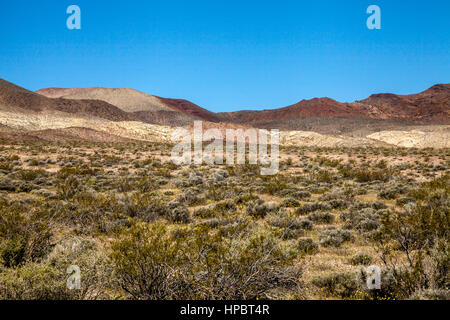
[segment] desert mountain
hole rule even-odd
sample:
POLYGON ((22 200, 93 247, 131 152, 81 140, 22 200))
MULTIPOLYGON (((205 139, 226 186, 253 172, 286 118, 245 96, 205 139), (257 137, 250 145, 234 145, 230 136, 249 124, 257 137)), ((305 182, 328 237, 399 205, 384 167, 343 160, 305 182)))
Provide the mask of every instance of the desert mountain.
POLYGON ((130 120, 129 115, 117 107, 104 101, 90 99, 76 100, 57 98, 49 98, 17 86, 0 78, 0 109, 6 111, 10 111, 22 113, 53 112, 60 112, 85 116, 92 116, 114 121, 123 121, 130 120))
POLYGON ((351 105, 367 110, 368 116, 372 118, 387 119, 401 119, 415 121, 424 121, 447 122, 450 118, 450 84, 438 84, 420 93, 408 95, 382 94, 375 94, 364 100, 355 102, 351 105))
POLYGON ((317 98, 309 100, 303 100, 297 103, 283 108, 258 111, 239 111, 219 114, 222 121, 229 121, 237 123, 241 123, 257 125, 264 122, 265 126, 271 123, 275 124, 277 123, 284 127, 286 126, 279 122, 285 119, 287 124, 292 123, 295 119, 306 118, 333 118, 356 119, 377 119, 398 121, 416 123, 450 123, 450 84, 438 84, 420 93, 408 95, 384 94, 375 94, 366 99, 352 103, 341 103, 329 98, 317 98))
POLYGON ((359 118, 364 117, 365 114, 359 110, 352 108, 350 104, 341 103, 329 98, 316 98, 309 100, 303 100, 295 104, 283 108, 258 111, 241 111, 225 113, 221 113, 220 115, 223 121, 229 121, 241 123, 248 123, 260 121, 290 119, 295 118, 304 117, 353 118, 359 118))
POLYGON ((283 130, 280 139, 284 144, 317 145, 323 146, 342 145, 396 145, 410 147, 448 147, 448 124, 450 124, 450 84, 436 85, 420 93, 411 95, 375 94, 366 99, 350 103, 341 103, 329 98, 317 98, 310 100, 303 100, 293 105, 278 109, 258 111, 242 111, 216 114, 200 107, 186 100, 161 98, 131 89, 109 89, 105 88, 71 89, 50 88, 32 92, 4 80, 0 79, 0 139, 6 140, 57 141, 128 141, 133 140, 170 142, 174 127, 181 126, 192 127, 193 120, 204 120, 204 128, 212 127, 221 129, 257 127, 283 130))
POLYGON ((130 117, 134 120, 155 124, 176 126, 189 124, 196 120, 202 120, 216 122, 219 120, 215 114, 194 104, 186 100, 176 99, 168 99, 147 94, 133 89, 125 88, 119 88, 115 89, 95 87, 93 88, 72 88, 68 89, 62 88, 53 88, 41 89, 36 93, 52 98, 59 98, 79 100, 82 99, 96 99, 104 101, 116 106, 122 110, 130 114, 130 117))
POLYGON ((329 127, 329 119, 351 119, 349 120, 337 120, 341 127, 352 127, 361 124, 368 126, 376 126, 380 124, 383 128, 388 128, 390 123, 395 125, 399 121, 403 123, 426 124, 434 123, 443 124, 449 123, 450 117, 450 84, 438 84, 418 94, 400 95, 385 93, 371 95, 369 98, 351 103, 342 103, 329 98, 316 98, 309 100, 303 100, 295 104, 282 108, 258 111, 241 111, 215 114, 186 100, 176 99, 169 99, 151 95, 128 88, 115 89, 101 88, 74 88, 70 89, 50 88, 36 91, 45 97, 73 100, 102 100, 121 109, 129 114, 130 119, 154 124, 178 126, 191 124, 193 120, 202 120, 210 122, 227 122, 262 127, 277 127, 285 130, 294 129, 317 129, 314 127, 308 128, 308 123, 317 123, 318 127, 329 127), (391 120, 388 123, 372 120, 391 120))

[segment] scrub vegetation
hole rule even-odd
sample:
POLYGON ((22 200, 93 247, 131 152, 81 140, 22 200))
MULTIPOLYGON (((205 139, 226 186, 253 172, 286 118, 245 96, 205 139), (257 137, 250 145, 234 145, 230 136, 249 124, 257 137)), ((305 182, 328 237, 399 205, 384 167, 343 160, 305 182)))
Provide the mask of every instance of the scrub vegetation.
POLYGON ((325 148, 281 147, 279 174, 261 177, 259 167, 250 165, 234 166, 219 165, 177 166, 170 161, 171 145, 151 143, 4 143, 0 143, 0 299, 449 299, 449 211, 450 149, 377 148, 325 148), (366 267, 377 264, 382 270, 380 290, 369 290, 366 285, 366 267), (67 285, 67 267, 77 265, 81 272, 81 290, 68 290, 67 285))

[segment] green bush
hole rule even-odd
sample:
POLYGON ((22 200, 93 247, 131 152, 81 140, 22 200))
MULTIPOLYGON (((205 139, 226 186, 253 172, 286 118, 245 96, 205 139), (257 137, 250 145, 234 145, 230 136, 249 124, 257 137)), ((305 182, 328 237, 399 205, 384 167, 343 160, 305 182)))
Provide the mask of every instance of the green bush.
POLYGON ((357 292, 361 285, 356 274, 352 273, 344 272, 346 273, 332 273, 327 275, 314 278, 312 281, 313 284, 321 289, 325 294, 341 298, 350 298, 355 296, 357 292))
POLYGON ((346 230, 342 230, 333 228, 329 228, 322 231, 319 236, 320 242, 321 245, 325 247, 340 247, 343 243, 351 240, 352 236, 350 232, 346 230))
POLYGON ((307 254, 313 254, 317 252, 318 248, 318 244, 314 242, 315 241, 311 238, 300 238, 297 243, 297 247, 300 252, 307 254))
POLYGON ((29 208, 23 207, 15 203, 0 200, 0 210, 2 213, 0 216, 0 254, 1 262, 7 267, 14 267, 22 264, 28 261, 35 261, 45 256, 51 248, 50 241, 52 234, 47 221, 36 214, 32 214, 28 216, 21 212, 29 208))
POLYGON ((422 184, 408 195, 415 199, 415 204, 405 206, 405 211, 394 211, 381 216, 381 229, 377 239, 377 246, 388 269, 392 273, 395 285, 393 289, 397 297, 408 298, 416 292, 421 292, 429 290, 448 290, 450 281, 448 274, 448 269, 450 258, 450 247, 448 243, 450 220, 450 190, 450 175, 445 175, 437 179, 422 184), (403 256, 403 260, 398 259, 398 255, 403 256), (398 261, 406 261, 405 263, 398 261))
POLYGON ((350 263, 355 266, 360 265, 369 265, 371 264, 373 259, 372 258, 370 255, 363 253, 359 253, 355 255, 350 259, 350 263))
POLYGON ((336 217, 332 214, 328 212, 315 212, 308 215, 308 219, 314 222, 322 224, 330 224, 334 222, 335 218, 336 217))
POLYGON ((286 289, 298 286, 299 271, 285 266, 295 257, 287 255, 278 244, 279 240, 265 230, 255 230, 249 235, 235 233, 233 238, 226 237, 203 226, 178 228, 174 229, 165 224, 157 222, 152 224, 137 224, 112 245, 111 257, 120 286, 132 297, 138 299, 251 299, 267 297, 271 290, 280 287, 286 289))
POLYGON ((75 292, 68 291, 66 284, 67 275, 64 270, 57 270, 49 265, 42 265, 34 263, 29 263, 18 269, 11 269, 0 273, 0 299, 11 300, 66 300, 75 298, 75 292))

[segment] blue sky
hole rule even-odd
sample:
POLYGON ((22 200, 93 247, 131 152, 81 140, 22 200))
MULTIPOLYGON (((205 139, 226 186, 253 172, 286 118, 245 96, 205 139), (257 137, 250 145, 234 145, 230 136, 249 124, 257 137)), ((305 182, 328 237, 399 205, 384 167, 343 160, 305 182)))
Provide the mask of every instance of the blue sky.
POLYGON ((412 0, 280 1, 214 1, 170 1, 136 0, 120 1, 70 0, 40 1, 16 0, 2 2, 0 9, 0 77, 32 90, 48 87, 129 87, 160 96, 174 98, 185 98, 213 111, 226 111, 282 107, 309 98, 327 96, 342 102, 363 99, 373 93, 388 92, 403 94, 419 92, 434 84, 450 82, 450 0, 416 1, 412 0), (82 30, 68 30, 66 26, 66 8, 74 3, 81 8, 82 30), (366 9, 371 3, 381 7, 382 30, 368 30, 366 9))

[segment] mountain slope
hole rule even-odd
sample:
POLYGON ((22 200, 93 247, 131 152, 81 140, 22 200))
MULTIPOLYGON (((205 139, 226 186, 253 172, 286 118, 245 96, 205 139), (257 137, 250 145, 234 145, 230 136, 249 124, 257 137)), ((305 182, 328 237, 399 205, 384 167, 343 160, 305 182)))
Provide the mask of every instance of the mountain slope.
POLYGON ((341 103, 329 98, 315 98, 310 100, 303 100, 295 104, 283 108, 258 111, 241 111, 226 113, 221 113, 220 116, 223 121, 231 121, 245 123, 272 120, 289 119, 301 117, 305 117, 354 118, 364 117, 365 113, 352 107, 348 104, 341 103))
POLYGON ((130 120, 130 116, 125 112, 115 106, 100 100, 85 99, 81 100, 74 100, 58 98, 49 98, 34 92, 25 89, 15 85, 5 80, 0 79, 0 109, 8 111, 13 111, 25 113, 31 112, 56 111, 86 116, 93 116, 114 121, 123 121, 130 120))
POLYGON ((0 130, 0 140, 15 141, 51 141, 53 142, 66 141, 103 142, 132 142, 134 140, 95 130, 90 128, 72 127, 56 129, 48 129, 33 131, 19 132, 11 130, 0 130))
POLYGON ((408 95, 382 94, 375 94, 366 99, 353 103, 353 105, 367 110, 370 117, 384 119, 402 119, 416 121, 424 120, 435 121, 448 120, 450 116, 450 84, 438 84, 420 93, 408 95))
POLYGON ((112 89, 108 88, 94 87, 92 88, 49 88, 36 91, 36 93, 52 98, 78 99, 95 99, 104 101, 116 106, 126 112, 155 111, 171 111, 172 109, 163 104, 157 97, 133 89, 125 88, 112 89))
POLYGON ((62 88, 50 88, 38 90, 37 93, 53 98, 76 99, 96 99, 104 101, 116 106, 122 110, 129 113, 134 120, 163 125, 186 125, 190 123, 194 120, 202 120, 215 122, 219 120, 215 114, 192 103, 186 100, 176 99, 168 99, 147 94, 133 89, 125 88, 112 89, 106 88, 95 87, 93 88, 72 88, 68 89, 62 88))

